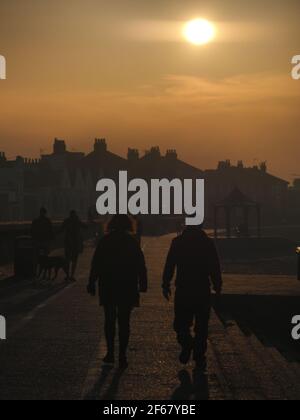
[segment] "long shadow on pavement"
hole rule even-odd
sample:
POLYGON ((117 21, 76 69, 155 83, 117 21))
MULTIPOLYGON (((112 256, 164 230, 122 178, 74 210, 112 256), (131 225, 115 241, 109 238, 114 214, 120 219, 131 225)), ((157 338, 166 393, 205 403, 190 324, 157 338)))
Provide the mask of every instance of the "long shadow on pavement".
POLYGON ((215 311, 226 328, 229 320, 234 320, 245 335, 248 336, 255 335, 265 347, 274 347, 290 362, 300 362, 300 342, 292 339, 291 334, 292 326, 291 321, 294 316, 299 314, 300 304, 300 296, 246 295, 223 295, 219 301, 214 306, 215 311))
POLYGON ((119 387, 120 381, 125 371, 124 369, 122 370, 120 369, 116 371, 108 388, 104 394, 102 395, 101 400, 115 400, 118 394, 119 387))
POLYGON ((99 397, 101 393, 102 389, 105 385, 108 378, 114 366, 104 365, 102 368, 101 374, 100 374, 99 378, 91 390, 84 396, 84 400, 97 400, 101 399, 99 397))
POLYGON ((111 379, 110 383, 107 388, 108 381, 111 376, 111 373, 114 368, 108 365, 103 365, 101 373, 99 378, 93 387, 87 394, 84 398, 84 400, 112 400, 116 399, 118 392, 120 381, 125 371, 125 370, 118 369, 114 374, 111 379), (107 389, 103 392, 104 387, 107 389))
POLYGON ((188 400, 193 399, 201 401, 209 400, 209 390, 208 379, 207 375, 200 371, 194 370, 192 377, 187 370, 181 370, 178 374, 180 385, 176 388, 171 397, 171 400, 178 400, 176 401, 184 400, 188 400))

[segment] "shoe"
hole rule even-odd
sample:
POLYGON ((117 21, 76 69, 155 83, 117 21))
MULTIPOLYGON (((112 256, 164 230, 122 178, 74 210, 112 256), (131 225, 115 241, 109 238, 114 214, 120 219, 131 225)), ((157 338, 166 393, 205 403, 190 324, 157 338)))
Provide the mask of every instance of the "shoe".
POLYGON ((114 364, 115 361, 114 356, 114 355, 108 353, 103 359, 103 362, 106 364, 114 364))
POLYGON ((179 359, 180 363, 186 365, 190 360, 192 352, 192 346, 187 346, 182 348, 182 352, 180 354, 179 359))

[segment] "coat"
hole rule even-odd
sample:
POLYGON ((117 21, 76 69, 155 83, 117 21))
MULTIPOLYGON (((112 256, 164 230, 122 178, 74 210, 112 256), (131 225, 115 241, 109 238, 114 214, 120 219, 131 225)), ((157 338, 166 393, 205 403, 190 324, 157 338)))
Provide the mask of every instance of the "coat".
POLYGON ((147 291, 147 273, 144 255, 136 239, 128 233, 115 231, 103 237, 99 242, 93 258, 90 279, 90 283, 99 283, 99 291, 100 305, 110 305, 119 304, 129 306, 139 306, 139 291, 147 291))
POLYGON ((176 291, 177 297, 182 297, 183 301, 198 302, 202 302, 208 299, 211 293, 211 281, 216 291, 222 290, 222 278, 219 258, 213 240, 209 238, 203 230, 199 229, 186 229, 180 236, 173 240, 166 262, 163 278, 163 283, 162 287, 166 289, 170 288, 171 282, 176 270, 177 270, 176 279, 176 291))

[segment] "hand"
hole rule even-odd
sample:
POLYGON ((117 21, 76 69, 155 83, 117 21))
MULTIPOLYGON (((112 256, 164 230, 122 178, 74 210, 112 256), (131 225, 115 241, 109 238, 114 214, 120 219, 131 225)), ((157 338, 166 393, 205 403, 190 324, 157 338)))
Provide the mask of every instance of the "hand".
POLYGON ((141 284, 139 288, 140 293, 147 293, 147 291, 148 289, 146 284, 141 284))
POLYGON ((170 300, 172 293, 170 288, 164 288, 163 290, 163 294, 164 298, 168 301, 170 300))
POLYGON ((90 283, 87 285, 87 289, 88 295, 89 293, 92 297, 96 296, 96 289, 95 284, 90 283))

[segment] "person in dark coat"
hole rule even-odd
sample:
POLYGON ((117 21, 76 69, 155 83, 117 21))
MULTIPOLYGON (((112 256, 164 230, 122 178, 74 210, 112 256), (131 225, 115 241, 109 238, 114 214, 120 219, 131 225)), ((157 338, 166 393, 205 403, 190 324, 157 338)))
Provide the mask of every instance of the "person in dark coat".
POLYGON ((31 235, 35 243, 37 251, 38 256, 48 256, 50 251, 50 244, 54 237, 53 226, 51 220, 47 216, 47 210, 44 208, 40 208, 40 216, 32 222, 31 231, 31 235))
POLYGON ((213 240, 211 240, 201 227, 187 227, 182 234, 173 240, 167 259, 164 272, 162 288, 164 297, 169 300, 171 296, 171 283, 176 269, 177 271, 175 301, 175 313, 174 328, 177 335, 178 342, 182 347, 182 351, 179 358, 181 363, 186 364, 188 363, 193 352, 197 368, 205 369, 206 365, 206 358, 209 322, 211 307, 211 282, 217 294, 221 294, 222 288, 222 278, 219 258, 213 240), (195 337, 191 336, 191 328, 194 324, 195 337))
POLYGON ((93 258, 90 279, 88 287, 88 291, 91 295, 95 295, 96 285, 98 281, 99 289, 100 305, 104 307, 105 321, 105 333, 107 345, 107 356, 103 359, 105 363, 114 363, 116 323, 118 320, 119 334, 119 358, 120 368, 125 368, 128 366, 127 359, 127 350, 130 334, 130 319, 133 308, 139 306, 140 291, 144 293, 147 291, 147 270, 143 253, 137 241, 130 233, 132 230, 132 224, 130 218, 124 215, 118 215, 113 218, 108 226, 109 233, 100 240, 93 258))
POLYGON ((68 265, 68 277, 71 281, 75 281, 75 274, 77 266, 79 255, 83 252, 84 248, 84 244, 82 230, 87 228, 87 225, 80 220, 76 212, 77 211, 72 210, 69 217, 64 221, 60 231, 65 234, 64 244, 65 252, 65 257, 67 261, 68 265))
POLYGON ((143 224, 141 219, 137 216, 135 217, 136 229, 136 238, 139 243, 140 244, 141 244, 143 233, 143 224))

